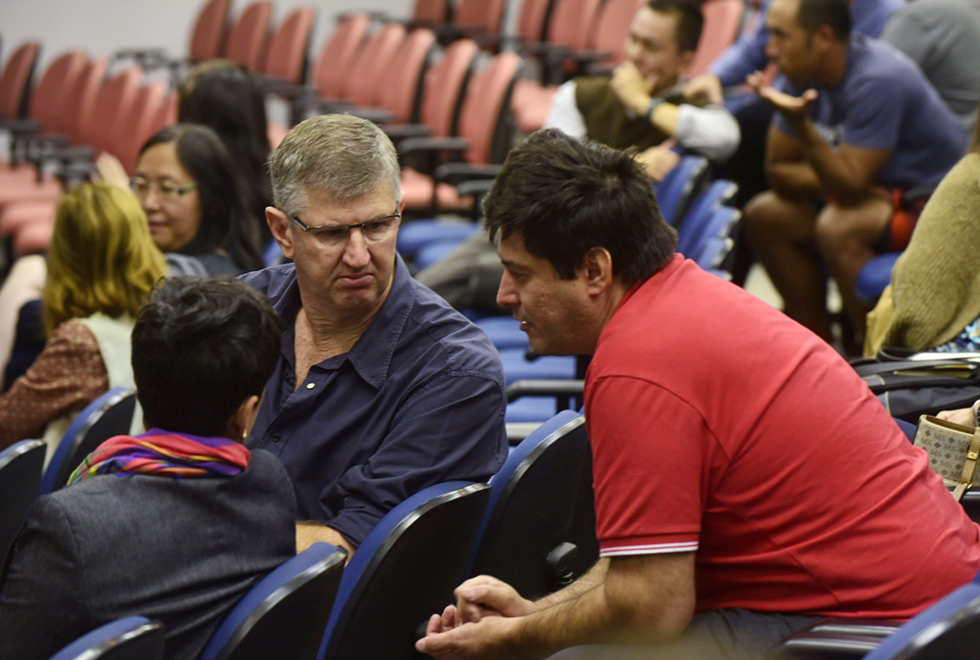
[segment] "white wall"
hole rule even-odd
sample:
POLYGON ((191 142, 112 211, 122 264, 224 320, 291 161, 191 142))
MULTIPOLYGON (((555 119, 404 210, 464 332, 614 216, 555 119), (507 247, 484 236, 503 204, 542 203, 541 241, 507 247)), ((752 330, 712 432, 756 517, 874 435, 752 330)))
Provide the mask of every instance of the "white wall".
MULTIPOLYGON (((42 46, 42 64, 68 48, 82 48, 92 55, 109 55, 122 48, 137 46, 161 47, 176 55, 186 55, 191 26, 205 0, 0 0, 0 35, 2 39, 2 57, 4 62, 17 44, 29 39, 38 39, 42 46)), ((355 10, 382 11, 396 17, 408 17, 414 5, 414 0, 314 0, 308 3, 297 0, 274 0, 275 12, 273 17, 274 25, 294 7, 303 4, 312 4, 318 9, 311 56, 315 57, 326 36, 332 31, 336 14, 355 10)), ((231 13, 233 19, 250 0, 233 0, 231 13)))

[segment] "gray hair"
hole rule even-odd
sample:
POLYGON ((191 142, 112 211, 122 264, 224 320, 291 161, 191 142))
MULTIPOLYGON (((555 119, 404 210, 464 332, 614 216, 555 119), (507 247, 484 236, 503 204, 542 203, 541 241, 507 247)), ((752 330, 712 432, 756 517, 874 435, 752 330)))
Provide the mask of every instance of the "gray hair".
POLYGON ((269 166, 274 202, 277 208, 288 214, 297 214, 305 210, 308 203, 307 193, 324 192, 340 203, 350 202, 372 193, 386 180, 397 202, 400 197, 400 171, 394 146, 386 134, 372 122, 351 115, 330 114, 311 117, 292 128, 271 156, 269 166))

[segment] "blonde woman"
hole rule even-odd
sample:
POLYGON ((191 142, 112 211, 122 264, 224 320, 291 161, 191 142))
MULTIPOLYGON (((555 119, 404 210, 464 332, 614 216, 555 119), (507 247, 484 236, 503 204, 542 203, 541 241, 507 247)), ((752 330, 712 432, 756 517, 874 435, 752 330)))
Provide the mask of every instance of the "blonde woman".
POLYGON ((136 314, 166 271, 166 261, 153 243, 139 202, 127 191, 107 183, 87 183, 66 192, 58 205, 42 300, 42 316, 47 340, 43 351, 23 376, 17 379, 0 399, 0 449, 24 438, 45 437, 51 454, 52 444, 84 406, 112 387, 134 386, 130 360, 130 335, 136 314))

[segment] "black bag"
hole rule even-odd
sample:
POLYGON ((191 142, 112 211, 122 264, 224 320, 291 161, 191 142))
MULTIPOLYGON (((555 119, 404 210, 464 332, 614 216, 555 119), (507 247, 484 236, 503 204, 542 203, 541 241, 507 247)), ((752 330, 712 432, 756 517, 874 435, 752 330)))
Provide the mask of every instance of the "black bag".
MULTIPOLYGON (((891 359, 897 356, 894 349, 889 349, 876 358, 853 361, 851 364, 892 416, 915 424, 922 414, 934 415, 943 410, 971 407, 980 397, 980 364, 956 354, 937 354, 938 359, 921 360, 891 359)), ((903 355, 906 359, 912 355, 903 355)))

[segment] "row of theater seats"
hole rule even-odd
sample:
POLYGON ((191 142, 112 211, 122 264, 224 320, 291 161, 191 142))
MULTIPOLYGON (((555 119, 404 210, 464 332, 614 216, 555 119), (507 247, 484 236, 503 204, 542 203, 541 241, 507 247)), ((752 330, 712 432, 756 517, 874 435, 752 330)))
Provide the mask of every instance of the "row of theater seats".
MULTIPOLYGON (((344 551, 319 543, 282 565, 253 587, 219 627, 200 659, 257 657, 320 658, 409 658, 421 623, 452 600, 452 590, 465 577, 489 572, 511 583, 528 597, 540 597, 561 587, 586 571, 599 556, 594 525, 590 449, 582 415, 568 411, 554 417, 515 447, 489 484, 453 482, 426 488, 395 507, 370 532, 344 569, 344 551), (432 539, 438 539, 439 551, 433 552, 432 539)), ((49 478, 50 473, 69 473, 88 451, 106 438, 129 427, 135 402, 131 391, 112 391, 90 406, 66 435, 43 477, 44 444, 36 440, 23 441, 0 453, 0 561, 25 518, 26 508, 36 496, 64 484, 49 478)), ((118 633, 119 623, 102 633, 118 633)), ((151 626, 141 634, 158 636, 151 626)))
POLYGON ((147 79, 139 66, 129 66, 112 73, 105 57, 88 58, 82 51, 71 50, 56 57, 45 69, 31 89, 24 117, 5 118, 0 125, 10 136, 10 159, 0 164, 0 237, 10 242, 14 256, 42 251, 50 244, 55 204, 67 185, 91 175, 95 158, 102 153, 114 154, 129 173, 134 169, 139 148, 146 139, 160 128, 176 120, 177 97, 164 81, 147 79))

